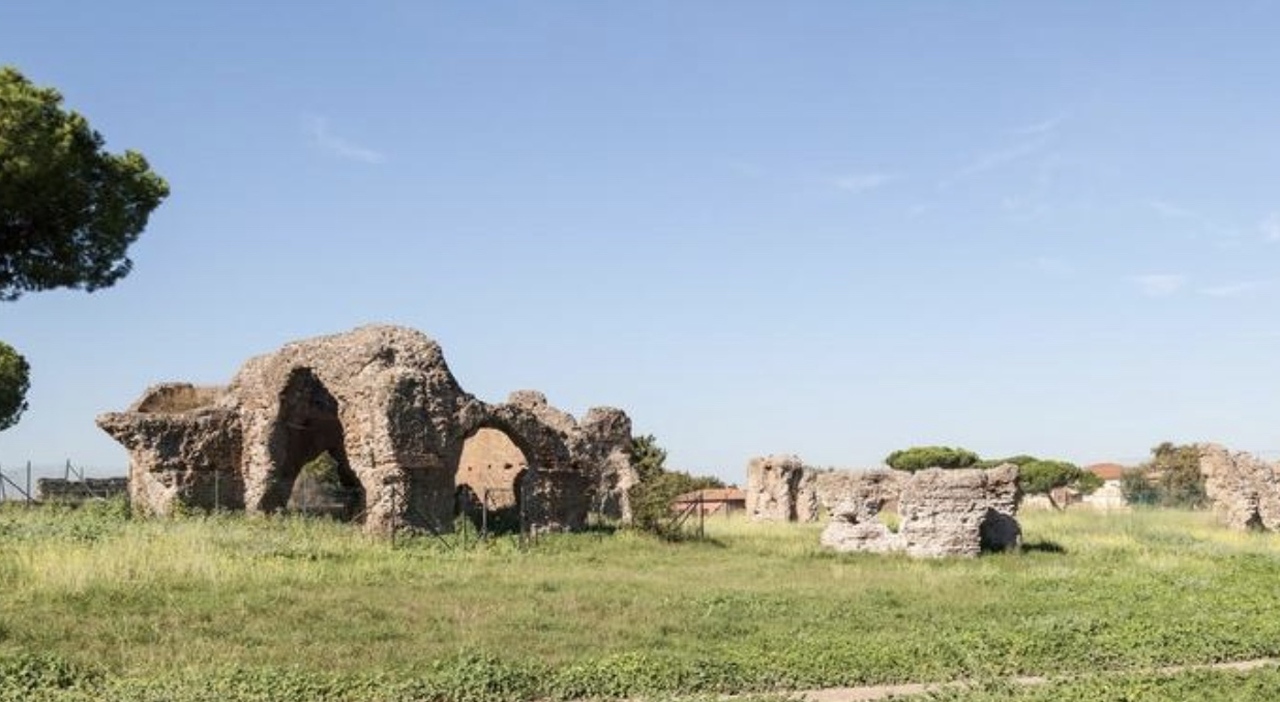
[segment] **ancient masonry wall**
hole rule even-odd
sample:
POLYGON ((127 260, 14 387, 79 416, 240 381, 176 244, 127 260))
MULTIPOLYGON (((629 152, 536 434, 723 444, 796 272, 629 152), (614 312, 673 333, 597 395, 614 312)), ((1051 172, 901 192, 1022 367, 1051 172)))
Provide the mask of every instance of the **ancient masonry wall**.
POLYGON ((342 487, 355 497, 351 512, 360 515, 367 530, 386 531, 403 526, 443 531, 452 527, 459 468, 467 440, 482 431, 504 434, 528 463, 522 487, 528 529, 561 530, 583 527, 588 510, 595 506, 620 519, 630 512, 624 489, 635 479, 630 473, 631 420, 616 408, 592 408, 580 422, 549 405, 541 392, 519 390, 504 403, 487 404, 466 393, 452 376, 438 343, 409 328, 373 325, 340 334, 290 343, 276 352, 248 360, 226 387, 203 387, 173 382, 150 388, 126 411, 100 415, 97 424, 130 451, 129 492, 136 509, 164 515, 179 506, 270 512, 286 508, 301 466, 325 451, 335 458, 342 487))
POLYGON ((1200 471, 1205 481, 1205 490, 1214 511, 1221 522, 1230 528, 1240 530, 1259 529, 1273 531, 1280 530, 1280 466, 1262 460, 1246 452, 1234 452, 1221 445, 1207 443, 1198 445, 1200 453, 1200 471))
POLYGON ((821 537, 822 545, 839 551, 902 552, 915 557, 974 556, 985 550, 1006 550, 1020 545, 1021 531, 1016 516, 1019 497, 1016 466, 1007 465, 987 470, 970 469, 954 470, 930 469, 909 474, 892 471, 867 474, 864 480, 852 482, 848 496, 833 510, 831 520, 821 537), (878 519, 879 511, 897 493, 899 525, 895 531, 878 519))
POLYGON ((798 457, 793 455, 774 455, 752 459, 749 463, 746 496, 746 510, 749 518, 755 521, 813 521, 817 519, 818 505, 815 493, 811 484, 812 477, 798 457))
POLYGON ((1016 518, 1019 499, 1017 466, 1007 465, 987 470, 949 470, 933 469, 912 473, 890 470, 860 471, 816 471, 806 468, 797 456, 779 455, 753 459, 748 466, 747 511, 753 520, 814 522, 824 510, 831 518, 821 537, 821 544, 837 551, 903 552, 916 557, 973 556, 984 550, 1013 549, 1020 544, 1021 530, 1016 518), (896 513, 896 529, 880 516, 887 511, 896 513))
MULTIPOLYGON (((748 465, 746 496, 747 515, 754 521, 780 521, 817 522, 825 514, 829 514, 850 491, 858 489, 867 473, 862 471, 842 470, 820 470, 804 465, 799 457, 786 453, 751 459, 748 465)), ((896 492, 888 502, 886 509, 896 510, 896 492)))

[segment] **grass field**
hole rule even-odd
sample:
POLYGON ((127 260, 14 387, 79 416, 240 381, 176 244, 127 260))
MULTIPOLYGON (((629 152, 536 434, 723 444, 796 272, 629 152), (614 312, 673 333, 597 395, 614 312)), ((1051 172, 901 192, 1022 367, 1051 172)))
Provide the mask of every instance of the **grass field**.
POLYGON ((667 543, 629 532, 547 536, 525 551, 510 538, 448 545, 424 537, 391 543, 327 521, 219 516, 146 521, 128 519, 116 505, 76 510, 3 508, 0 512, 0 699, 275 700, 509 700, 770 691, 880 683, 976 679, 973 690, 937 694, 938 699, 1280 699, 1280 672, 1269 668, 1245 674, 1202 672, 1160 677, 1124 670, 1280 656, 1280 535, 1228 533, 1203 514, 1173 512, 1024 514, 1025 550, 969 560, 913 561, 901 556, 833 555, 817 548, 818 525, 761 525, 710 519, 706 542, 667 543), (1093 676, 1033 689, 1007 689, 999 680, 1013 675, 1093 676))

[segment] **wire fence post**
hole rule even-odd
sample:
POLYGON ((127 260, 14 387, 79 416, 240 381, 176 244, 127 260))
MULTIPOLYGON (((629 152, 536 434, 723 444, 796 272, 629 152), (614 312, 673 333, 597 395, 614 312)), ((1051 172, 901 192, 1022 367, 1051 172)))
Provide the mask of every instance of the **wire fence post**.
POLYGON ((24 506, 29 507, 32 501, 30 491, 30 486, 31 478, 30 474, 31 468, 29 461, 26 468, 27 472, 26 484, 28 489, 25 489, 15 481, 16 475, 11 477, 0 470, 0 499, 7 499, 8 495, 6 485, 22 495, 24 502, 24 506))
POLYGON ((699 520, 698 533, 699 539, 705 538, 705 514, 704 499, 705 489, 698 492, 698 500, 699 520))

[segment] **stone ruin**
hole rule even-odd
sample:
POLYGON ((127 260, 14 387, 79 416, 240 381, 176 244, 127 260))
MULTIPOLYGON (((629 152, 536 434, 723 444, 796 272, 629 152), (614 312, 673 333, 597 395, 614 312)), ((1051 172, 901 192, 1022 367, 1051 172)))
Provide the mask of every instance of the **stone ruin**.
POLYGON ((774 455, 752 459, 749 463, 746 496, 746 511, 749 518, 755 521, 796 521, 805 522, 816 521, 818 517, 818 504, 813 488, 812 474, 795 455, 774 455))
POLYGON ((830 522, 821 537, 821 544, 839 551, 904 552, 914 557, 975 556, 984 551, 1008 550, 1020 546, 1021 530, 1016 518, 1019 495, 1017 467, 1009 464, 991 469, 929 469, 902 476, 892 476, 893 471, 869 473, 853 493, 840 502, 832 512, 830 522), (883 505, 897 493, 899 523, 896 532, 877 518, 883 505))
POLYGON ((1233 452, 1218 444, 1197 444, 1200 454, 1199 469, 1205 481, 1205 492, 1218 518, 1230 529, 1280 531, 1280 466, 1265 461, 1245 452, 1233 452))
POLYGON ((748 467, 747 511, 752 520, 816 522, 824 510, 831 518, 821 537, 821 544, 838 551, 904 552, 911 556, 930 557, 954 555, 973 556, 984 550, 1003 550, 1019 546, 1022 532, 1016 518, 1019 497, 1017 466, 1007 465, 987 470, 971 469, 953 470, 931 469, 914 473, 890 470, 858 471, 819 471, 806 467, 796 456, 778 455, 751 460, 748 467), (897 514, 896 531, 885 517, 897 514))
POLYGON ((451 373, 438 344, 419 332, 402 327, 374 325, 345 333, 295 342, 246 362, 227 387, 201 387, 181 382, 152 386, 126 411, 100 415, 96 423, 130 452, 129 493, 136 510, 163 515, 181 508, 224 509, 263 513, 285 510, 302 467, 325 452, 335 461, 337 478, 349 500, 347 514, 375 533, 406 527, 443 532, 482 495, 497 507, 517 510, 521 528, 539 531, 583 528, 589 510, 624 520, 631 516, 626 490, 635 479, 630 465, 631 421, 621 409, 591 408, 580 421, 548 404, 541 392, 517 391, 501 404, 488 404, 463 391, 451 373))

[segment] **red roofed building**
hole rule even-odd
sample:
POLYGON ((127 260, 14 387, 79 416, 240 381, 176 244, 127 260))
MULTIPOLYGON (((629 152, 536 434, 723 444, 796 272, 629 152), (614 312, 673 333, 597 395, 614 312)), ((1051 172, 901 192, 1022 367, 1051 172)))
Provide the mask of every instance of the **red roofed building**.
POLYGON ((1121 488, 1121 480, 1128 467, 1115 463, 1099 463, 1088 466, 1084 469, 1093 474, 1103 481, 1103 485, 1094 492, 1085 496, 1081 500, 1084 504, 1100 510, 1109 510, 1126 509, 1128 505, 1121 488))
POLYGON ((1121 480, 1123 473, 1127 468, 1123 465, 1115 463, 1098 463, 1086 467, 1085 470, 1092 473, 1105 482, 1114 480, 1117 481, 1121 480))

